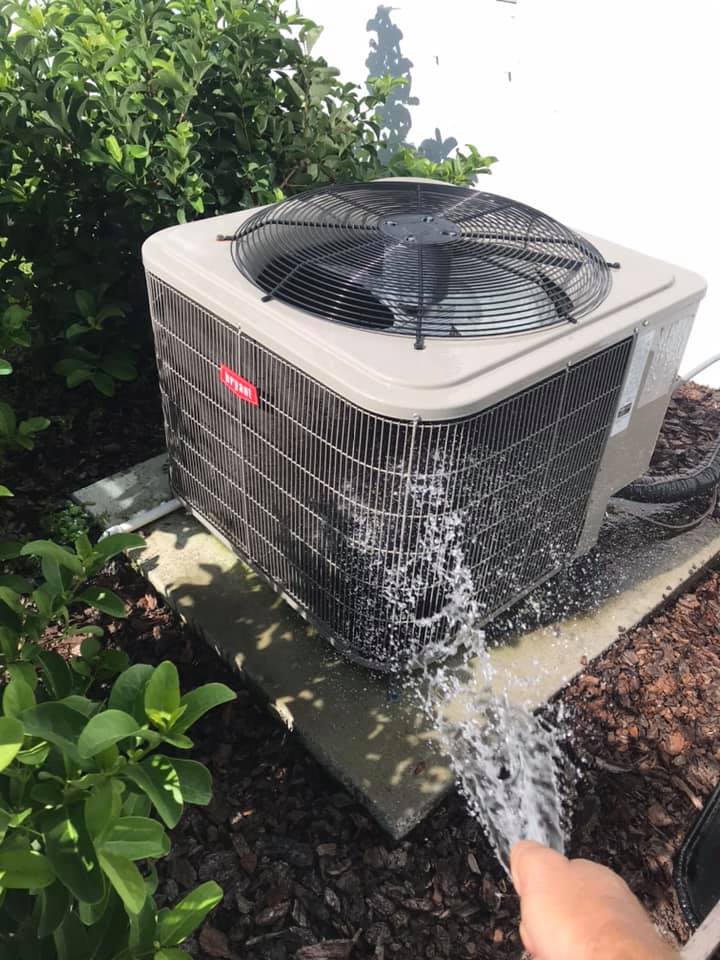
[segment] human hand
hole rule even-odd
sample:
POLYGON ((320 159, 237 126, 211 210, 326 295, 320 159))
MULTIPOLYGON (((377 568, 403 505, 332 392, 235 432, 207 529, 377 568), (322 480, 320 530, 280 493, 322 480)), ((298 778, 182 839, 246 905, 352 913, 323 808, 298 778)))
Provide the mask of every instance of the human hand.
POLYGON ((678 960, 678 953, 662 940, 644 909, 623 880, 609 869, 587 860, 569 860, 560 854, 532 841, 520 841, 511 850, 511 874, 521 901, 521 917, 520 932, 523 943, 536 960, 678 960))

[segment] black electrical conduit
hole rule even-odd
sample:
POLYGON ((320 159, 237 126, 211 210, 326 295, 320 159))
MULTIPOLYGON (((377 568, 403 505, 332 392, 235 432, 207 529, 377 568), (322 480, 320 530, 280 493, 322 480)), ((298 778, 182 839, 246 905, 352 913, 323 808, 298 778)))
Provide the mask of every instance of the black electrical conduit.
MULTIPOLYGON (((720 483, 720 436, 708 456, 696 467, 684 473, 668 477, 642 477, 618 491, 614 496, 631 501, 649 503, 676 503, 688 500, 717 488, 720 483)), ((694 368, 688 376, 680 379, 678 386, 719 360, 720 356, 715 356, 698 367, 694 368)))
POLYGON ((685 473, 666 478, 661 477, 657 478, 642 477, 617 492, 614 496, 628 500, 649 503, 675 503, 691 499, 711 490, 720 484, 720 438, 709 455, 700 465, 685 473))

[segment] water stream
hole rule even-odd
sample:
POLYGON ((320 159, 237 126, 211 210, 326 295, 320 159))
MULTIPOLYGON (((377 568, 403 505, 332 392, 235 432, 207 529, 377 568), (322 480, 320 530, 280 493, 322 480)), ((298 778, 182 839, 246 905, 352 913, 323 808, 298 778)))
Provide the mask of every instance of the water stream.
MULTIPOLYGON (((407 481, 410 512, 424 515, 413 558, 385 569, 383 588, 387 603, 397 621, 412 617, 429 577, 439 584, 444 606, 427 618, 414 620, 419 628, 431 626, 432 642, 413 650, 409 661, 397 665, 404 696, 418 704, 430 720, 442 752, 449 757, 457 782, 472 814, 480 821, 498 858, 507 870, 511 846, 521 838, 531 838, 563 852, 567 833, 570 799, 574 775, 562 745, 567 733, 560 710, 544 710, 541 716, 499 686, 480 621, 472 574, 462 545, 466 535, 463 513, 447 511, 447 475, 438 456, 430 474, 407 481)), ((370 514, 358 519, 368 543, 377 540, 370 514)), ((532 687, 533 678, 527 677, 524 686, 532 687)))

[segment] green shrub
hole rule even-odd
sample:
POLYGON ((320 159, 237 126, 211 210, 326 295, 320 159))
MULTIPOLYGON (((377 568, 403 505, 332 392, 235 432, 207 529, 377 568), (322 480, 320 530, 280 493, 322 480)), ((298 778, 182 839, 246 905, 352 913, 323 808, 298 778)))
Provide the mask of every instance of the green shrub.
POLYGON ((83 508, 71 501, 66 501, 63 505, 41 517, 41 526, 43 531, 52 539, 64 545, 72 544, 81 536, 88 533, 90 529, 90 518, 83 508))
POLYGON ((134 350, 148 337, 139 249, 144 238, 156 229, 192 218, 270 202, 315 184, 409 173, 466 183, 495 161, 475 151, 436 165, 407 149, 384 165, 378 158, 382 147, 375 112, 401 80, 377 78, 366 95, 311 52, 320 29, 302 16, 285 12, 282 0, 222 0, 204 4, 185 0, 0 0, 0 288, 0 312, 11 310, 11 323, 30 324, 37 344, 47 347, 60 340, 65 354, 57 368, 71 387, 89 381, 102 393, 111 394, 117 382, 135 377, 134 350))
POLYGON ((0 545, 0 558, 37 557, 43 577, 38 587, 16 575, 0 576, 0 667, 9 679, 3 688, 0 721, 0 958, 53 960, 175 960, 187 956, 177 948, 221 899, 223 891, 213 882, 203 884, 172 909, 157 910, 153 897, 158 879, 153 863, 171 848, 165 828, 177 824, 185 803, 206 804, 211 798, 211 775, 201 763, 161 753, 163 745, 182 751, 193 746, 187 731, 206 711, 235 697, 230 689, 219 683, 204 685, 181 697, 176 669, 172 663, 130 665, 123 651, 102 648, 98 626, 79 628, 70 622, 70 608, 76 603, 118 616, 125 615, 122 600, 107 589, 83 584, 121 550, 142 544, 142 538, 132 534, 106 537, 93 547, 84 534, 70 551, 50 541, 0 545), (85 634, 79 654, 68 660, 38 643, 47 626, 58 619, 62 625, 60 638, 85 634))
MULTIPOLYGON (((22 449, 29 450, 33 449, 35 435, 44 430, 50 425, 50 420, 44 417, 32 417, 18 421, 15 410, 7 401, 0 401, 0 461, 8 450, 22 449)), ((12 373, 12 364, 0 356, 0 376, 6 376, 12 373)), ((6 486, 0 486, 0 496, 6 496, 11 495, 6 486)))

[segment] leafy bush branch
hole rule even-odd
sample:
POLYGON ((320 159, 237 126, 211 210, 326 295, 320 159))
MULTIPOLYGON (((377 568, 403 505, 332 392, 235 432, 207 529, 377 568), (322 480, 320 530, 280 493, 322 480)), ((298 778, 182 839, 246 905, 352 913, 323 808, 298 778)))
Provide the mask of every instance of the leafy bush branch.
POLYGON ((120 551, 143 544, 135 534, 119 534, 93 544, 82 534, 72 550, 46 540, 0 544, 0 558, 35 557, 43 575, 38 585, 16 574, 0 575, 0 666, 6 675, 0 720, 0 958, 63 960, 174 960, 187 956, 177 948, 221 899, 223 891, 213 882, 204 883, 173 908, 158 910, 153 897, 158 881, 153 861, 166 855, 171 847, 166 830, 179 822, 185 803, 207 804, 211 796, 211 776, 202 764, 176 755, 191 748, 190 727, 209 710, 234 698, 234 693, 221 683, 208 684, 181 695, 176 667, 171 663, 130 665, 124 652, 102 647, 99 626, 78 627, 71 622, 71 608, 90 606, 116 617, 125 615, 123 601, 107 588, 86 585, 120 551), (41 643, 44 630, 55 621, 61 624, 60 640, 84 634, 79 654, 67 660, 41 643))
POLYGON ((135 377, 137 350, 149 337, 140 254, 141 242, 153 231, 201 215, 212 215, 279 200, 286 195, 324 182, 361 180, 386 175, 432 176, 454 183, 468 183, 479 173, 488 173, 493 160, 473 148, 437 165, 407 147, 386 162, 378 111, 402 80, 386 77, 374 78, 367 93, 340 78, 338 71, 312 52, 321 28, 308 19, 288 11, 282 0, 221 0, 205 4, 183 0, 0 0, 0 315, 22 340, 30 329, 37 347, 56 353, 58 343, 64 352, 56 368, 71 388, 87 382, 109 396, 120 382, 135 377))

